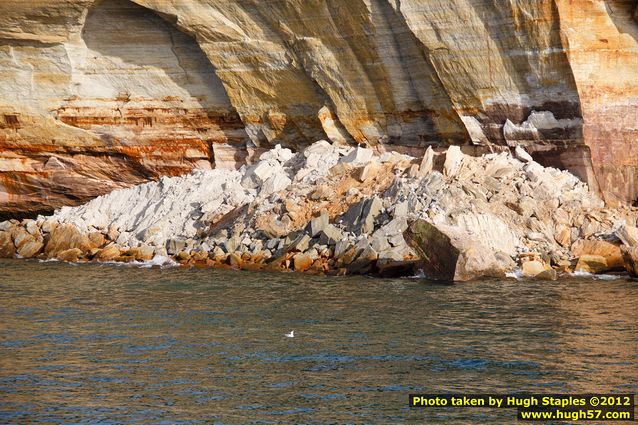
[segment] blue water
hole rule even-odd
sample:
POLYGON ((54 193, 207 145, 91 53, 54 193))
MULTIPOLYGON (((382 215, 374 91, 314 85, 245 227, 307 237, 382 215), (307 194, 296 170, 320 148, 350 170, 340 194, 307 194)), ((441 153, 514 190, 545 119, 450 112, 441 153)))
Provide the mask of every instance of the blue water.
POLYGON ((201 424, 358 423, 501 424, 516 423, 515 411, 482 409, 410 410, 407 405, 409 392, 521 393, 638 392, 638 283, 622 279, 603 281, 580 278, 555 283, 496 281, 441 286, 418 279, 329 278, 296 275, 187 269, 144 269, 127 266, 77 265, 6 260, 0 262, 0 423, 201 424), (296 338, 286 338, 284 334, 294 329, 296 338))

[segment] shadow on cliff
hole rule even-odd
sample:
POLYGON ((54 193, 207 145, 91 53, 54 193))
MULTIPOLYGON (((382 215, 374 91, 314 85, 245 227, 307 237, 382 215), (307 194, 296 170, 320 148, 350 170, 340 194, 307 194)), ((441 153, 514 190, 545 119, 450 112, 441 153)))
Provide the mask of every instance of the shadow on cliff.
POLYGON ((87 58, 87 66, 94 66, 93 73, 111 73, 110 78, 102 78, 101 82, 130 92, 149 95, 167 91, 169 82, 160 80, 152 74, 164 74, 177 86, 187 92, 193 99, 197 99, 203 108, 208 108, 233 110, 232 105, 222 84, 205 54, 193 38, 181 32, 153 12, 128 0, 104 0, 97 3, 89 12, 81 35, 94 57, 87 58), (145 87, 125 87, 129 83, 141 82, 146 83, 145 87), (143 79, 150 75, 150 80, 143 79))
MULTIPOLYGON (((514 86, 513 88, 521 99, 521 105, 496 104, 493 111, 487 111, 498 124, 503 124, 507 118, 515 122, 522 122, 527 118, 532 109, 552 111, 558 119, 582 118, 577 87, 560 35, 560 21, 557 8, 553 1, 514 2, 510 7, 502 7, 496 2, 488 2, 472 0, 466 2, 472 7, 474 15, 480 20, 485 32, 485 49, 490 56, 497 58, 505 69, 514 86), (559 97, 550 93, 560 93, 559 97)), ((488 68, 489 78, 492 82, 492 69, 488 68)), ((487 62, 492 65, 492 57, 487 62)))
POLYGON ((638 43, 638 0, 608 0, 605 4, 610 17, 620 34, 626 34, 632 37, 638 43))

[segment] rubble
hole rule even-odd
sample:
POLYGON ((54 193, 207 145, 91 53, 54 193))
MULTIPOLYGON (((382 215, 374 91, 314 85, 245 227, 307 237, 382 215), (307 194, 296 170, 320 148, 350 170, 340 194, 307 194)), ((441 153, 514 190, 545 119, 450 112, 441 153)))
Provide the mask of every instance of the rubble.
POLYGON ((362 147, 350 147, 319 141, 297 154, 278 145, 241 170, 198 170, 181 177, 164 177, 159 181, 116 191, 76 208, 63 207, 50 217, 0 223, 0 257, 56 258, 68 261, 151 261, 155 257, 169 257, 182 264, 209 267, 343 274, 413 275, 419 267, 427 278, 439 280, 471 280, 483 277, 502 277, 519 268, 526 277, 549 281, 574 269, 597 273, 633 267, 638 237, 634 208, 609 208, 577 178, 568 172, 541 166, 521 146, 513 146, 514 153, 498 152, 477 156, 466 155, 457 145, 441 151, 427 148, 423 158, 362 147))

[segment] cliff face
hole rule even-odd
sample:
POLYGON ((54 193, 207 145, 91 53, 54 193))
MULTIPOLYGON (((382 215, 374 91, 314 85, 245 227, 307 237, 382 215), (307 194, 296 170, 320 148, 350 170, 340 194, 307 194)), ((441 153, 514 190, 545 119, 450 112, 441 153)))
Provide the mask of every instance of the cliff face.
POLYGON ((417 152, 430 145, 463 144, 525 146, 540 162, 572 170, 612 202, 630 202, 637 196, 638 134, 638 29, 635 0, 451 0, 443 2, 432 0, 278 0, 266 2, 254 0, 94 0, 26 1, 8 0, 0 4, 0 116, 0 216, 46 211, 61 205, 77 203, 119 187, 167 175, 181 174, 193 168, 237 167, 257 150, 279 143, 297 148, 327 137, 335 143, 364 143, 417 152))

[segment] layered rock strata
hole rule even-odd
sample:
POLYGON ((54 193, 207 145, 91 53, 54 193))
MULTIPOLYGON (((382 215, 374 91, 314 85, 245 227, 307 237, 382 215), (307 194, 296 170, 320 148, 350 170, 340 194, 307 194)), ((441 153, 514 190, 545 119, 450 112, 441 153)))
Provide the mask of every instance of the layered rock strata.
POLYGON ((79 207, 63 207, 52 216, 0 223, 0 255, 5 257, 54 258, 69 261, 165 261, 169 258, 186 265, 344 274, 414 275, 421 268, 427 278, 445 280, 470 280, 487 276, 505 276, 521 267, 526 275, 552 280, 557 273, 576 270, 599 273, 624 269, 621 245, 637 246, 636 209, 610 209, 577 178, 566 171, 541 166, 519 147, 516 158, 506 152, 475 156, 467 155, 458 147, 437 151, 429 148, 423 158, 363 148, 346 148, 322 140, 296 154, 280 145, 262 154, 258 162, 238 170, 199 170, 182 177, 164 177, 160 181, 114 191, 79 207))
POLYGON ((611 204, 630 203, 637 197, 635 140, 638 136, 638 43, 635 0, 522 0, 514 2, 479 0, 356 0, 260 1, 246 0, 105 0, 13 1, 0 4, 0 79, 4 88, 0 104, 0 215, 32 214, 83 201, 112 189, 200 168, 241 166, 256 147, 269 148, 278 143, 298 150, 323 137, 339 144, 379 144, 420 154, 428 146, 477 144, 488 151, 495 146, 524 146, 540 164, 571 170, 611 204))

